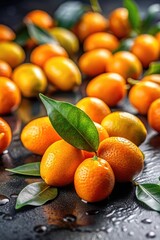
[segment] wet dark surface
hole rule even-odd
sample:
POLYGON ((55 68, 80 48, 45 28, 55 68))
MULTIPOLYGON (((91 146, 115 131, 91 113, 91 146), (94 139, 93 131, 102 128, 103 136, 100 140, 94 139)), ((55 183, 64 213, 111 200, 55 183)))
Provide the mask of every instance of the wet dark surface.
MULTIPOLYGON (((27 121, 38 116, 45 115, 45 111, 38 100, 32 100, 24 99, 18 111, 11 116, 6 116, 5 119, 11 124, 14 134, 12 143, 9 148, 0 158, 0 239, 29 239, 69 239, 118 239, 145 239, 149 238, 160 239, 160 218, 159 213, 145 208, 135 199, 135 187, 130 184, 117 184, 113 192, 109 198, 99 203, 93 204, 82 202, 76 194, 72 185, 64 188, 59 189, 59 194, 56 199, 40 207, 25 207, 19 210, 14 210, 17 194, 28 184, 39 180, 39 178, 27 178, 6 172, 4 168, 10 168, 18 166, 24 163, 39 161, 40 157, 32 154, 24 149, 19 139, 19 134, 24 124, 24 117, 27 121), (23 106, 24 101, 27 107, 27 120, 22 112, 26 110, 23 106)), ((141 183, 148 182, 157 182, 160 175, 160 135, 153 131, 148 127, 146 118, 139 116, 146 126, 148 130, 148 135, 146 140, 140 147, 146 156, 144 169, 142 173, 136 180, 141 183)), ((122 101, 118 108, 135 114, 134 108, 133 110, 126 101, 122 101)), ((72 93, 67 93, 65 99, 71 100, 72 93)), ((60 92, 57 96, 57 99, 61 99, 60 92)))
MULTIPOLYGON (((76 194, 72 185, 64 188, 59 189, 59 194, 57 198, 40 207, 25 207, 19 210, 15 210, 15 204, 18 193, 28 184, 39 180, 39 178, 26 178, 23 176, 13 175, 5 170, 5 168, 12 168, 25 163, 40 161, 40 156, 34 155, 27 151, 22 145, 19 139, 19 135, 23 126, 30 120, 39 116, 44 116, 46 112, 38 99, 23 99, 20 108, 13 114, 5 117, 11 126, 13 131, 13 139, 9 149, 0 156, 0 240, 32 240, 36 239, 43 240, 85 240, 89 239, 96 240, 107 239, 118 240, 133 239, 137 240, 154 239, 160 240, 160 214, 145 208, 135 199, 135 187, 130 184, 117 184, 113 192, 109 198, 99 203, 91 204, 82 201, 76 194)), ((150 182, 156 183, 160 174, 160 136, 154 131, 149 128, 146 117, 139 116, 146 126, 148 130, 148 135, 146 140, 140 147, 143 151, 145 155, 145 166, 142 174, 136 180, 141 183, 150 182)), ((22 1, 13 6, 10 0, 10 5, 4 4, 2 9, 0 18, 7 23, 11 25, 11 20, 8 19, 8 9, 14 7, 15 11, 14 16, 18 19, 12 22, 15 27, 24 12, 35 7, 37 3, 40 9, 49 9, 50 13, 54 8, 51 1, 37 1, 22 1)), ((57 93, 51 96, 60 100, 66 100, 73 103, 77 102, 84 94, 86 81, 79 90, 67 93, 57 93)), ((128 104, 127 100, 123 100, 116 109, 119 109, 130 112, 135 114, 135 110, 128 104)), ((107 11, 114 6, 120 5, 120 2, 109 1, 107 11)), ((144 3, 146 7, 154 1, 138 1, 144 11, 144 3)), ((55 5, 58 5, 60 1, 56 1, 55 5)))

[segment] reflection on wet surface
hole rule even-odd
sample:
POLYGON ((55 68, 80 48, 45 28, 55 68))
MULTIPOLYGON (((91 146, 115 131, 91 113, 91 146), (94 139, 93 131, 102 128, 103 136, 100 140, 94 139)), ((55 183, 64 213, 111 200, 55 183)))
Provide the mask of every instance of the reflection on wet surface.
MULTIPOLYGON (((5 237, 9 228, 4 223, 11 224, 9 231, 13 233, 15 240, 18 235, 23 224, 23 233, 31 239, 42 235, 44 239, 50 239, 56 233, 60 239, 64 239, 66 231, 70 231, 74 234, 92 234, 97 239, 106 239, 106 236, 112 236, 116 240, 118 235, 120 239, 137 239, 137 231, 143 237, 140 239, 151 238, 156 239, 160 230, 159 226, 160 222, 159 216, 156 212, 150 211, 137 202, 135 198, 135 187, 131 184, 117 184, 111 196, 104 201, 94 204, 90 204, 80 199, 76 194, 72 185, 65 188, 60 188, 58 197, 53 201, 51 201, 40 207, 36 207, 28 206, 18 211, 14 209, 17 196, 20 191, 28 184, 40 181, 40 178, 27 177, 13 174, 5 171, 5 168, 12 168, 23 164, 40 161, 42 157, 31 153, 24 148, 20 140, 20 135, 22 127, 30 120, 37 117, 47 115, 39 100, 28 99, 24 99, 21 106, 15 114, 4 117, 11 125, 13 132, 13 138, 10 147, 0 157, 0 226, 0 230, 5 237)), ((148 130, 148 135, 146 140, 140 147, 143 151, 145 155, 145 166, 142 174, 135 179, 140 182, 157 182, 159 177, 160 169, 160 135, 148 128, 146 117, 141 117, 148 130)), ((69 101, 72 102, 72 97, 69 92, 69 101)), ((124 101, 120 108, 123 109, 123 103, 127 107, 124 101)), ((67 99, 67 93, 64 98, 67 99)))

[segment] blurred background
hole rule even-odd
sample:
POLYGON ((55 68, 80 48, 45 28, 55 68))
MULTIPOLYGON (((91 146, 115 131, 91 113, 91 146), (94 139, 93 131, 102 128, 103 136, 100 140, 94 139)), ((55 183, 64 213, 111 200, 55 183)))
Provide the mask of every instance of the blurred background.
MULTIPOLYGON (((62 0, 47 0, 43 1, 37 0, 1 0, 0 3, 0 22, 1 24, 5 24, 13 28, 13 29, 17 29, 22 21, 23 18, 25 14, 34 9, 42 9, 46 11, 53 16, 54 10, 62 3, 68 1, 62 0)), ((122 6, 123 2, 122 0, 99 0, 99 2, 106 16, 113 8, 118 7, 122 6)), ((145 0, 141 1, 137 0, 136 1, 142 13, 142 17, 148 6, 154 3, 159 2, 159 0, 145 0)), ((91 2, 88 0, 81 1, 89 4, 91 2)))

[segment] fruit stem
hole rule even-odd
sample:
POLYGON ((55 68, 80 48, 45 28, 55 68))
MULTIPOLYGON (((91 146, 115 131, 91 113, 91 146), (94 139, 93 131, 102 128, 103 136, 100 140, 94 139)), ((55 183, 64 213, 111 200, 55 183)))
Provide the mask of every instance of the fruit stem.
POLYGON ((98 160, 98 157, 96 152, 96 155, 93 156, 93 160, 98 160))
POLYGON ((101 13, 102 11, 102 10, 98 1, 99 0, 90 0, 90 3, 92 8, 94 12, 98 12, 101 13))
POLYGON ((134 85, 140 82, 139 80, 131 79, 133 78, 128 78, 127 80, 127 84, 128 83, 132 85, 134 85))

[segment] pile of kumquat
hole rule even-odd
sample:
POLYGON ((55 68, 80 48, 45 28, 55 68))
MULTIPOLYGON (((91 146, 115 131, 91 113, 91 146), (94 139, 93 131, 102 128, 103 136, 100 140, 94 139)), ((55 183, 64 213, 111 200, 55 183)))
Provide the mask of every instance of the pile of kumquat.
MULTIPOLYGON (((0 155, 9 148, 13 135, 11 127, 4 118, 9 115, 16 114, 24 117, 25 124, 20 133, 20 140, 24 148, 30 152, 41 156, 41 162, 22 165, 16 168, 6 170, 14 173, 33 176, 40 176, 43 181, 27 185, 18 196, 16 204, 16 210, 26 205, 41 205, 57 196, 58 188, 73 183, 77 194, 82 199, 88 202, 96 202, 106 199, 113 191, 116 182, 133 182, 137 190, 137 199, 141 200, 141 185, 135 181, 136 177, 143 172, 145 157, 139 146, 147 139, 147 130, 145 125, 138 116, 143 115, 147 120, 152 130, 160 133, 160 18, 158 19, 160 4, 151 4, 142 20, 138 5, 132 0, 123 0, 123 6, 112 10, 107 16, 103 12, 98 1, 91 1, 87 4, 77 1, 71 1, 61 4, 52 15, 43 10, 31 10, 22 20, 21 29, 14 30, 8 26, 0 24, 0 155), (21 108, 21 103, 27 99, 31 101, 37 99, 44 104, 47 114, 34 119, 28 118, 26 107, 21 108), (74 104, 55 100, 54 93, 81 91, 82 84, 86 86, 84 95, 74 104), (127 103, 139 115, 137 116, 127 111, 120 110, 122 105, 127 103), (26 198, 25 193, 32 188, 36 191, 26 198), (43 196, 38 195, 44 189, 43 196)), ((157 205, 146 203, 151 208, 158 211, 157 205)), ((154 199, 154 194, 150 192, 150 197, 154 199)))

